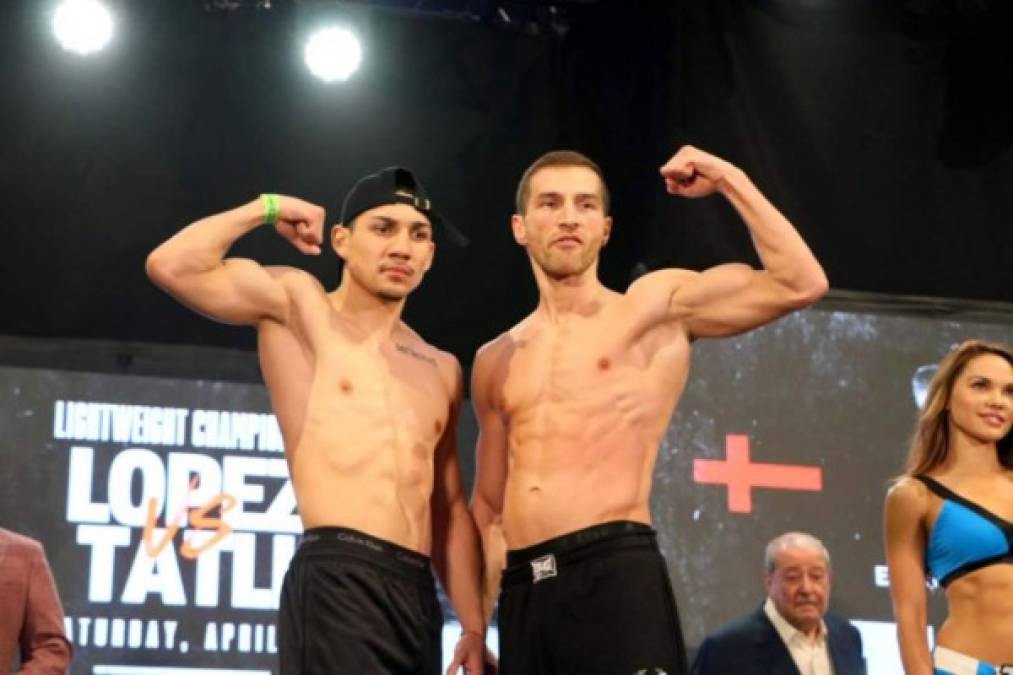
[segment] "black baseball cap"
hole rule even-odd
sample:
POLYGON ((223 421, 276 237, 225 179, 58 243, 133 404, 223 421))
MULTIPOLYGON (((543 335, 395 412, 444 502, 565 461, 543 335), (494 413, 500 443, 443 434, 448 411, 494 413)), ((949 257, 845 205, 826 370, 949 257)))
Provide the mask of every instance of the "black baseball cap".
POLYGON ((435 228, 439 228, 446 233, 449 239, 459 246, 468 246, 469 240, 463 233, 433 208, 428 193, 411 170, 401 167, 386 167, 376 173, 365 176, 355 183, 345 197, 341 211, 341 223, 347 227, 359 215, 365 211, 383 205, 395 203, 402 203, 410 205, 428 218, 435 228))

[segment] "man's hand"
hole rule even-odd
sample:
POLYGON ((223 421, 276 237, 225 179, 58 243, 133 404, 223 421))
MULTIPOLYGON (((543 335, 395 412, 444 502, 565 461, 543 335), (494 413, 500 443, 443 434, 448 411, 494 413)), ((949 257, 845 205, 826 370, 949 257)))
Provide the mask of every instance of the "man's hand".
POLYGON ((455 650, 453 659, 447 671, 447 675, 458 675, 459 669, 463 667, 465 675, 483 675, 483 673, 494 673, 498 672, 495 666, 495 659, 491 654, 487 655, 483 637, 475 631, 466 631, 461 633, 455 650), (488 670, 484 670, 484 660, 492 667, 488 670))
POLYGON ((279 206, 277 218, 274 224, 275 230, 304 254, 317 255, 321 254, 321 245, 323 241, 323 229, 325 212, 323 208, 294 197, 279 195, 278 200, 279 206))
POLYGON ((723 181, 729 172, 736 168, 728 162, 694 147, 685 145, 659 170, 665 181, 666 189, 670 194, 684 197, 695 198, 709 195, 720 189, 723 181))

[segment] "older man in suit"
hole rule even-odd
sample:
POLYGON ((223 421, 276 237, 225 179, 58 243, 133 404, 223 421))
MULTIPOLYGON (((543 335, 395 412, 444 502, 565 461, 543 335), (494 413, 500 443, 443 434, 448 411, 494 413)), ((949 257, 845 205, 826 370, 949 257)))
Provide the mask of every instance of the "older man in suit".
POLYGON ((67 673, 71 656, 71 646, 65 636, 61 603, 41 543, 0 527, 0 675, 9 675, 12 671, 24 675, 62 675, 67 673))
POLYGON ((722 627, 706 638, 701 645, 691 670, 692 675, 725 675, 729 673, 740 675, 864 675, 866 671, 859 632, 848 621, 827 613, 831 583, 830 555, 819 539, 804 533, 790 532, 779 536, 767 545, 765 558, 767 599, 759 609, 722 627))

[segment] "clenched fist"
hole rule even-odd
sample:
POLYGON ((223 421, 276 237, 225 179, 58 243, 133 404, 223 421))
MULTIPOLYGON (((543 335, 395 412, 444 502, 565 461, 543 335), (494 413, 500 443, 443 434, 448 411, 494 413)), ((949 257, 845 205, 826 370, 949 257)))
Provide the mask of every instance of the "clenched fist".
POLYGON ((659 170, 665 181, 666 189, 670 194, 691 198, 707 196, 719 189, 722 182, 735 167, 727 161, 691 146, 685 145, 659 170))
POLYGON ((278 195, 278 211, 274 226, 275 230, 304 254, 320 255, 321 251, 321 245, 323 241, 323 228, 325 216, 325 211, 322 207, 294 197, 282 195, 278 195))

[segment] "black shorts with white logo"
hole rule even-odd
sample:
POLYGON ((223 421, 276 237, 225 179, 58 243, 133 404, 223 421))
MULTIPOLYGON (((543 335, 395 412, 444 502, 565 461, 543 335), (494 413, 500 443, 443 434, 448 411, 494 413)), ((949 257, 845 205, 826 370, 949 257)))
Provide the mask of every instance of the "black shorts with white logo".
POLYGON ((283 584, 279 613, 279 654, 281 675, 351 674, 358 675, 439 675, 442 666, 441 639, 443 618, 436 594, 429 558, 416 552, 351 529, 328 527, 307 530, 291 562, 283 584))
POLYGON ((527 548, 508 552, 499 604, 500 662, 502 675, 682 675, 688 671, 677 609, 665 563, 657 545, 655 530, 641 523, 621 521, 608 523, 573 532, 527 548))

